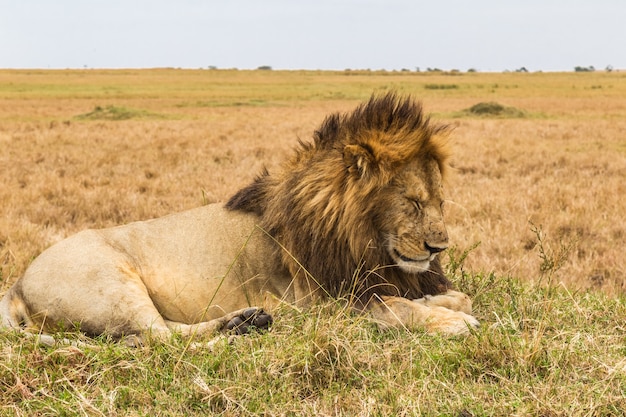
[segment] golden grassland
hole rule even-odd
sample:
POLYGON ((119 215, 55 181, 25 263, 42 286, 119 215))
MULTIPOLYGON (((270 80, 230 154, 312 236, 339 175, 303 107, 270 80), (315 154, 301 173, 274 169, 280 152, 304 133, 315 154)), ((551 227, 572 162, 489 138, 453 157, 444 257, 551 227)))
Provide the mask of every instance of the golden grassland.
POLYGON ((626 180, 626 73, 466 73, 263 71, 154 69, 148 70, 0 71, 0 250, 2 289, 6 289, 45 247, 83 228, 102 227, 153 217, 225 199, 250 180, 264 166, 273 167, 288 154, 299 138, 307 141, 328 112, 347 111, 374 92, 393 90, 414 95, 436 119, 453 125, 453 173, 448 182, 446 213, 452 244, 462 251, 478 245, 467 258, 466 268, 536 281, 551 260, 561 265, 555 279, 572 289, 595 287, 613 295, 625 292, 626 260, 622 253, 626 243, 626 180), (472 115, 462 111, 481 102, 496 102, 523 111, 522 117, 472 115), (542 258, 536 237, 540 234, 550 259, 542 258))
POLYGON ((419 97, 434 118, 456 126, 450 139, 454 149, 446 210, 452 246, 443 257, 450 278, 474 300, 474 313, 483 325, 464 339, 397 330, 385 331, 331 302, 302 311, 285 307, 276 311, 273 329, 205 348, 206 339, 150 341, 133 349, 105 338, 89 339, 74 333, 65 336, 87 342, 84 346, 43 346, 20 332, 0 331, 0 416, 195 416, 306 415, 329 416, 624 416, 626 408, 626 319, 624 195, 626 174, 626 73, 462 74, 348 71, 342 72, 161 70, 0 71, 0 294, 4 293, 39 252, 60 239, 87 227, 103 227, 159 216, 216 201, 222 201, 253 178, 263 166, 277 166, 299 139, 307 140, 328 112, 348 111, 375 92, 394 90, 419 97), (516 109, 503 115, 476 115, 463 110, 491 101, 516 109))

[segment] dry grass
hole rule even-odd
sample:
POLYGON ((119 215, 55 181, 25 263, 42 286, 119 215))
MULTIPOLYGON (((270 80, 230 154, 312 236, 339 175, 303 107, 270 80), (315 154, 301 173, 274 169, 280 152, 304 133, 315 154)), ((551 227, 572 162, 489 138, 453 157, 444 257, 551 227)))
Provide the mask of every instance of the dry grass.
POLYGON ((0 71, 0 295, 20 276, 33 258, 49 245, 83 228, 108 226, 158 216, 226 198, 253 178, 263 165, 276 166, 300 137, 306 140, 328 112, 349 110, 373 91, 395 89, 418 96, 435 116, 455 125, 453 172, 449 180, 446 213, 453 246, 444 257, 453 280, 475 300, 476 315, 484 325, 468 338, 460 339, 394 331, 380 332, 366 320, 348 315, 341 306, 327 304, 303 313, 289 309, 280 312, 270 333, 237 338, 232 345, 219 344, 212 350, 191 348, 189 341, 178 338, 133 349, 106 340, 91 340, 88 347, 42 347, 22 335, 0 331, 0 416, 199 415, 327 415, 574 416, 626 415, 626 378, 625 226, 626 126, 626 73, 548 74, 433 74, 360 72, 188 71, 172 70, 88 71, 0 71), (495 102, 524 111, 523 117, 472 116, 461 112, 480 102, 495 102))
POLYGON ((101 227, 158 216, 214 201, 223 201, 255 175, 263 165, 274 166, 288 153, 298 137, 306 140, 327 113, 348 110, 374 91, 394 89, 416 95, 435 116, 457 126, 453 136, 455 171, 449 183, 448 221, 453 244, 463 249, 480 242, 466 262, 472 270, 536 279, 541 264, 530 222, 542 228, 548 246, 557 252, 562 244, 571 248, 557 278, 573 288, 599 288, 610 294, 624 293, 626 226, 623 220, 626 204, 623 198, 626 174, 626 101, 626 73, 565 74, 436 74, 357 72, 191 71, 173 70, 89 71, 0 71, 0 208, 0 255, 4 288, 15 280, 34 256, 53 242, 87 227, 101 227), (495 102, 524 111, 525 118, 463 116, 461 111, 481 102, 495 102), (431 85, 456 87, 435 89, 431 85))

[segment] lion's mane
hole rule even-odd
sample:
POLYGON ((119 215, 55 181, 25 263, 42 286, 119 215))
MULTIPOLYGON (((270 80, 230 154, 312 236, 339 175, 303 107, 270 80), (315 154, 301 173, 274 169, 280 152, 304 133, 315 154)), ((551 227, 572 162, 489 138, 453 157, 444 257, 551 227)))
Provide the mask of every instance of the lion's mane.
POLYGON ((278 243, 277 248, 283 263, 297 280, 308 274, 332 297, 355 296, 364 301, 373 295, 396 295, 412 299, 446 292, 452 285, 443 272, 438 259, 431 262, 429 271, 412 275, 395 266, 384 244, 385 238, 377 228, 378 219, 385 216, 385 207, 372 203, 372 196, 391 183, 396 172, 406 163, 416 159, 435 159, 443 176, 445 170, 448 153, 440 134, 447 130, 447 126, 433 123, 423 114, 421 104, 409 97, 401 98, 392 92, 381 96, 375 96, 348 114, 333 114, 327 117, 316 132, 312 143, 301 142, 294 155, 274 173, 264 170, 252 183, 235 194, 225 206, 229 209, 256 213, 261 219, 259 225, 278 243), (358 167, 346 157, 345 148, 358 145, 374 158, 365 167, 358 167))

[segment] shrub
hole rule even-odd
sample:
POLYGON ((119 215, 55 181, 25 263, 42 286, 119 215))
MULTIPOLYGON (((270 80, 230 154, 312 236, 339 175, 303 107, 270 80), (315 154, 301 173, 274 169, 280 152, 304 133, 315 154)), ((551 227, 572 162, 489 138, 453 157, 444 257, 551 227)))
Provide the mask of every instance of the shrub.
POLYGON ((434 90, 459 89, 459 85, 455 84, 427 84, 423 86, 425 89, 434 90))
POLYGON ((160 118, 163 116, 143 110, 137 109, 131 109, 126 107, 109 105, 105 107, 100 106, 96 106, 93 111, 76 116, 77 119, 82 120, 125 120, 141 118, 160 118))
POLYGON ((503 105, 496 102, 482 102, 478 103, 463 111, 463 113, 470 115, 477 116, 485 116, 508 117, 525 117, 525 112, 514 107, 508 107, 503 105))

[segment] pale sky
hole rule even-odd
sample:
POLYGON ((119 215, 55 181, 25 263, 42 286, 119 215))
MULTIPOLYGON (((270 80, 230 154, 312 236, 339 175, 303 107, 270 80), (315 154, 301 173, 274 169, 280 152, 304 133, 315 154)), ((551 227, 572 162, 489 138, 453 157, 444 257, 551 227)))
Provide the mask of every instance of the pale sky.
POLYGON ((430 68, 489 71, 514 70, 524 66, 531 71, 572 71, 575 66, 592 66, 601 70, 610 65, 616 69, 626 69, 626 0, 309 0, 0 0, 0 68, 141 68, 162 67, 205 68, 209 67, 251 69, 266 65, 276 69, 401 69, 430 68))

